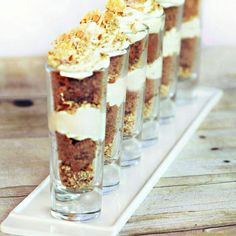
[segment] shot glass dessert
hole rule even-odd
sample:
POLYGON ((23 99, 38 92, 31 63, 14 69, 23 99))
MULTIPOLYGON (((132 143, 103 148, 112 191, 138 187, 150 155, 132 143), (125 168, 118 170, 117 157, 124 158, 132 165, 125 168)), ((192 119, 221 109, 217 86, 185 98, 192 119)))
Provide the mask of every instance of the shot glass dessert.
POLYGON ((145 145, 150 144, 150 141, 158 140, 158 124, 160 100, 160 85, 162 74, 162 47, 164 28, 165 15, 162 7, 158 4, 156 0, 126 0, 128 6, 133 8, 139 11, 143 16, 139 18, 143 23, 149 27, 148 53, 147 58, 146 83, 144 105, 144 110, 143 114, 144 120, 141 138, 145 145))
POLYGON ((184 0, 159 0, 160 4, 163 6, 165 13, 166 17, 165 24, 165 31, 163 43, 163 68, 161 86, 161 91, 160 89, 161 97, 161 107, 160 116, 162 120, 168 120, 174 117, 175 111, 175 104, 176 92, 178 76, 179 61, 180 45, 180 29, 182 21, 184 0))
POLYGON ((141 156, 141 146, 140 142, 138 138, 140 134, 142 129, 143 117, 143 110, 145 86, 146 72, 147 55, 148 37, 148 28, 141 23, 137 23, 137 16, 141 15, 135 10, 131 8, 127 7, 125 2, 121 0, 111 0, 107 2, 106 8, 108 12, 115 15, 119 23, 119 27, 122 32, 125 32, 130 42, 129 64, 127 82, 126 92, 125 113, 124 121, 123 150, 121 161, 121 166, 130 166, 136 164, 139 160, 141 156))
POLYGON ((116 17, 108 12, 102 13, 98 10, 90 12, 80 21, 85 22, 96 22, 103 31, 103 36, 101 39, 101 51, 109 55, 110 59, 110 65, 108 71, 107 97, 106 108, 106 133, 105 138, 104 161, 103 190, 104 194, 116 189, 119 185, 120 179, 120 163, 122 147, 123 135, 124 111, 124 107, 126 95, 126 82, 128 70, 129 46, 128 40, 125 34, 119 31, 116 17))
POLYGON ((178 92, 177 97, 179 102, 189 102, 193 100, 194 96, 194 89, 197 83, 199 75, 199 70, 200 48, 200 37, 201 33, 200 20, 200 12, 201 0, 185 0, 184 8, 183 21, 181 28, 181 41, 180 62, 179 73, 178 88, 178 92))
POLYGON ((69 220, 77 220, 82 221, 91 219, 98 216, 101 210, 102 198, 103 154, 105 137, 107 69, 109 65, 109 58, 100 52, 97 39, 94 32, 100 33, 95 24, 86 24, 60 36, 54 43, 54 48, 48 54, 48 64, 47 68, 48 74, 48 116, 51 144, 51 159, 50 166, 51 188, 51 214, 57 218, 69 220))

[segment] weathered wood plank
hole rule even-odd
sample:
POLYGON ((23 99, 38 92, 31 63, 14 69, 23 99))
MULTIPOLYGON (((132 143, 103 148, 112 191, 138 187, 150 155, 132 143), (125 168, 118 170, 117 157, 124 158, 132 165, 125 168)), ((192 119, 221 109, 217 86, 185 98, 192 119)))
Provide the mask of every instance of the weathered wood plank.
POLYGON ((123 235, 129 234, 134 235, 152 233, 156 232, 160 233, 185 230, 197 229, 201 229, 209 227, 213 227, 236 224, 236 206, 235 202, 236 196, 236 179, 235 182, 230 183, 195 186, 177 186, 162 188, 155 188, 148 196, 141 206, 127 224, 122 232, 123 235))
POLYGON ((0 98, 35 98, 39 97, 46 96, 46 75, 45 71, 44 66, 46 58, 41 56, 39 57, 33 57, 11 58, 0 58, 0 98))
POLYGON ((4 100, 0 101, 0 139, 14 138, 31 137, 48 137, 47 120, 47 111, 46 98, 39 99, 35 99, 31 100, 33 104, 32 106, 22 107, 18 106, 13 103, 20 100, 14 101, 16 100, 4 100))

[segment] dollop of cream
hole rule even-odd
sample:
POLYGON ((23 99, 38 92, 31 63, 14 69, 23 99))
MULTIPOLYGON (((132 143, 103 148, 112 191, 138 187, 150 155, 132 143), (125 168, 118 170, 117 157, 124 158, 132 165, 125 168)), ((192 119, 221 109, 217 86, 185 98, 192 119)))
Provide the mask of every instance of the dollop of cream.
POLYGON ((173 28, 169 31, 165 32, 163 43, 163 56, 165 57, 170 56, 174 54, 179 54, 180 52, 180 32, 175 28, 173 28))
POLYGON ((153 80, 160 79, 162 76, 162 69, 163 59, 161 55, 159 58, 155 60, 152 64, 148 64, 147 66, 146 77, 149 79, 153 80))
POLYGON ((107 86, 107 103, 109 103, 111 107, 112 106, 116 105, 119 106, 123 103, 125 102, 126 92, 126 77, 122 77, 124 78, 119 78, 119 79, 114 82, 116 83, 108 83, 107 86))
POLYGON ((132 91, 138 91, 144 86, 146 78, 146 68, 145 67, 143 68, 134 69, 134 70, 128 72, 127 81, 127 90, 132 91))
POLYGON ((105 136, 105 113, 96 108, 88 107, 84 108, 80 107, 72 114, 66 111, 55 112, 49 113, 49 130, 53 132, 57 131, 58 132, 65 135, 69 138, 72 138, 79 141, 90 138, 95 141, 103 141, 105 136))
POLYGON ((190 38, 199 37, 201 33, 201 28, 200 19, 197 17, 194 18, 189 21, 185 22, 182 23, 181 30, 181 38, 190 38))

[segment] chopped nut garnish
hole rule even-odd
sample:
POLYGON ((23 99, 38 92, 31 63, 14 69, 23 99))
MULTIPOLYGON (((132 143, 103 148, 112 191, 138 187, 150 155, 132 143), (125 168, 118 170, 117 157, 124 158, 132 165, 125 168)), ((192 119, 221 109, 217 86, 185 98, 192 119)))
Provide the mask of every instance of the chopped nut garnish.
POLYGON ((126 7, 126 4, 124 0, 108 0, 106 4, 106 8, 111 11, 115 13, 122 13, 126 7))

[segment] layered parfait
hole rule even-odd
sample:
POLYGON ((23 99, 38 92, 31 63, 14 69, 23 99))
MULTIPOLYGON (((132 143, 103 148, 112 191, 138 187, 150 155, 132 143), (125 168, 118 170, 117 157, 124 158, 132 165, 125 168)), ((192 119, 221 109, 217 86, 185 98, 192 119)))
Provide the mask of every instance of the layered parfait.
POLYGON ((107 71, 109 64, 109 57, 100 51, 100 39, 102 34, 98 26, 94 23, 83 24, 67 33, 62 34, 54 43, 53 48, 48 54, 48 71, 49 75, 48 84, 49 91, 48 103, 49 115, 48 117, 52 148, 51 170, 52 214, 59 218, 74 220, 83 220, 93 217, 100 212, 101 206, 103 151, 105 135, 106 108, 106 93, 107 71), (87 203, 89 195, 94 201, 93 207, 87 203))
POLYGON ((143 116, 143 105, 145 88, 146 70, 147 55, 148 37, 148 30, 146 26, 141 23, 137 20, 140 15, 138 11, 126 6, 125 2, 121 0, 109 0, 106 5, 106 11, 115 16, 118 22, 120 30, 126 34, 129 40, 130 44, 129 62, 128 69, 128 74, 126 88, 125 116, 124 119, 124 131, 123 152, 121 164, 124 166, 131 165, 137 162, 141 156, 140 144, 137 138, 140 134, 142 128, 143 116))
POLYGON ((163 67, 161 87, 161 100, 162 98, 161 107, 161 118, 165 119, 166 118, 170 118, 174 116, 174 105, 171 100, 175 99, 176 94, 177 82, 177 76, 178 78, 177 72, 179 64, 180 42, 180 32, 182 20, 184 0, 159 0, 164 9, 166 17, 165 22, 165 32, 163 42, 163 67))
POLYGON ((104 178, 103 183, 104 191, 108 191, 112 190, 118 186, 120 180, 119 176, 120 170, 120 162, 122 143, 123 135, 124 113, 124 107, 126 95, 126 82, 128 70, 129 46, 128 36, 119 30, 118 22, 114 14, 113 14, 108 11, 102 13, 98 10, 90 12, 81 20, 81 23, 95 22, 103 31, 103 37, 101 37, 101 51, 109 55, 110 59, 110 65, 108 70, 106 114, 106 131, 105 138, 104 161, 104 178))
POLYGON ((159 93, 162 74, 162 47, 164 28, 165 17, 163 9, 157 2, 156 0, 126 0, 128 6, 134 8, 142 14, 139 18, 143 23, 149 27, 148 53, 147 58, 146 83, 144 105, 144 110, 143 114, 144 118, 144 122, 142 134, 142 140, 150 140, 158 138, 158 124, 157 122, 159 114, 159 103, 160 95, 159 93))
POLYGON ((199 57, 200 35, 200 6, 201 0, 185 0, 183 19, 181 30, 181 45, 180 58, 179 79, 180 81, 192 79, 196 79, 197 77, 199 62, 199 57))

